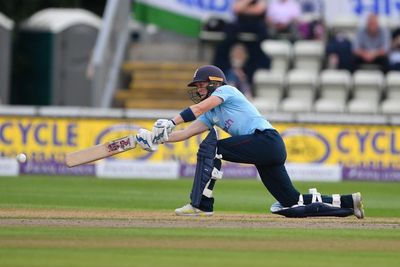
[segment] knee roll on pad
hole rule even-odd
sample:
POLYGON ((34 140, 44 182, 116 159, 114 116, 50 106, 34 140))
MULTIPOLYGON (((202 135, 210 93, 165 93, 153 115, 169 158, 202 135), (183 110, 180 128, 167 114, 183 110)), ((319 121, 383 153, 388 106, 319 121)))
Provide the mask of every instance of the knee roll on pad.
POLYGON ((203 193, 204 190, 211 178, 211 174, 213 167, 213 159, 201 158, 198 157, 197 160, 196 170, 191 193, 190 197, 191 199, 191 204, 195 207, 199 207, 203 193))
POLYGON ((191 200, 191 204, 195 207, 200 207, 200 203, 202 202, 203 195, 208 198, 212 198, 212 190, 215 183, 209 180, 214 179, 218 179, 222 178, 221 165, 221 160, 218 158, 216 158, 217 134, 214 128, 212 128, 206 137, 200 145, 197 155, 197 162, 195 174, 192 189, 190 196, 191 200))

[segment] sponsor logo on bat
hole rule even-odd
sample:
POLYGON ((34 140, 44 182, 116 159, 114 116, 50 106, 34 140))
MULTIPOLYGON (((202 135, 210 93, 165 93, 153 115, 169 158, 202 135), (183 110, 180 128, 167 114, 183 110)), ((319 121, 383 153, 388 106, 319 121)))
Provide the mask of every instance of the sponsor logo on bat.
POLYGON ((134 147, 133 146, 131 139, 132 138, 126 137, 110 142, 108 145, 108 151, 110 152, 119 151, 123 151, 134 147))

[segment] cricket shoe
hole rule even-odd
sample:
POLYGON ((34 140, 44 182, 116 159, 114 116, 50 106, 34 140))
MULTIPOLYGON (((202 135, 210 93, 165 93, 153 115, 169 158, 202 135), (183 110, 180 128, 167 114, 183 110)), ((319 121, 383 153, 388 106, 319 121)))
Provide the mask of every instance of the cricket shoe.
POLYGON ((183 206, 183 207, 175 209, 175 214, 179 216, 211 216, 215 213, 213 212, 209 212, 203 211, 195 207, 194 208, 191 204, 187 204, 183 206))
POLYGON ((363 219, 365 215, 364 213, 364 209, 362 201, 362 197, 360 192, 356 192, 358 193, 353 193, 352 196, 354 208, 354 215, 359 219, 363 219))

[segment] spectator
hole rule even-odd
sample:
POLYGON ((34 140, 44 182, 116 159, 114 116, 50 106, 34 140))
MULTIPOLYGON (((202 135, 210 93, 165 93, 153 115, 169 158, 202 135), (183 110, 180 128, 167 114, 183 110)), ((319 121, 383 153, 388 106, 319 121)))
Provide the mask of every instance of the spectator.
POLYGON ((327 64, 327 68, 332 69, 342 69, 352 71, 353 67, 352 65, 353 59, 352 48, 352 44, 350 40, 344 32, 333 32, 332 37, 328 39, 326 50, 327 64))
POLYGON ((377 14, 370 14, 367 19, 366 27, 360 28, 357 33, 353 43, 354 65, 355 69, 360 69, 366 64, 371 65, 375 65, 384 72, 386 72, 388 68, 388 54, 390 47, 390 36, 388 31, 384 28, 379 26, 377 14))
POLYGON ((299 2, 301 9, 302 14, 314 14, 320 16, 318 17, 322 17, 324 13, 324 1, 322 0, 296 0, 299 2))
POLYGON ((284 36, 293 42, 298 39, 298 21, 300 17, 301 13, 301 8, 298 2, 294 0, 271 0, 271 1, 268 7, 267 17, 267 21, 269 32, 271 38, 278 39, 282 36, 284 36))
POLYGON ((267 29, 265 23, 266 4, 264 0, 236 0, 233 4, 232 8, 235 15, 235 19, 233 23, 226 24, 224 31, 226 35, 225 39, 217 45, 213 62, 213 64, 217 66, 226 72, 230 69, 229 53, 233 45, 238 42, 238 34, 242 32, 250 32, 256 34, 257 38, 254 42, 245 42, 243 43, 247 49, 248 53, 247 72, 248 79, 251 84, 252 77, 255 71, 259 68, 269 68, 269 59, 261 49, 260 42, 267 38, 267 29))
POLYGON ((398 29, 394 31, 392 37, 392 44, 391 49, 389 53, 389 70, 391 70, 400 71, 400 29, 398 29))
POLYGON ((230 52, 230 58, 231 68, 227 71, 227 75, 226 77, 229 85, 231 85, 235 87, 245 95, 247 99, 251 100, 253 96, 248 78, 246 74, 245 66, 248 59, 248 54, 245 47, 241 44, 237 42, 232 48, 230 52))
POLYGON ((323 20, 324 12, 324 4, 323 0, 298 0, 301 8, 301 16, 299 20, 298 30, 298 34, 301 39, 316 40, 323 40, 325 37, 325 28, 323 20))

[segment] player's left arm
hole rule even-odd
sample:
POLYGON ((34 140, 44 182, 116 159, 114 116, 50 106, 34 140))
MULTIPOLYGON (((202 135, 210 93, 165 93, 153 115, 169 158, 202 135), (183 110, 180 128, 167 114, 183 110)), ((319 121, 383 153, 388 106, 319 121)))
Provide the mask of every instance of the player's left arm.
POLYGON ((221 104, 224 101, 219 97, 215 96, 211 96, 197 104, 191 106, 185 109, 179 114, 172 119, 160 119, 156 121, 153 127, 152 134, 152 144, 161 144, 167 142, 175 142, 185 140, 195 135, 203 132, 209 129, 204 123, 200 122, 201 123, 195 122, 185 130, 179 131, 174 134, 172 132, 176 125, 184 122, 188 122, 195 121, 197 117, 221 104))
POLYGON ((208 126, 201 121, 200 120, 196 120, 186 128, 181 130, 177 130, 170 133, 168 137, 168 141, 166 142, 177 142, 185 140, 193 136, 197 135, 206 131, 209 130, 208 126))

